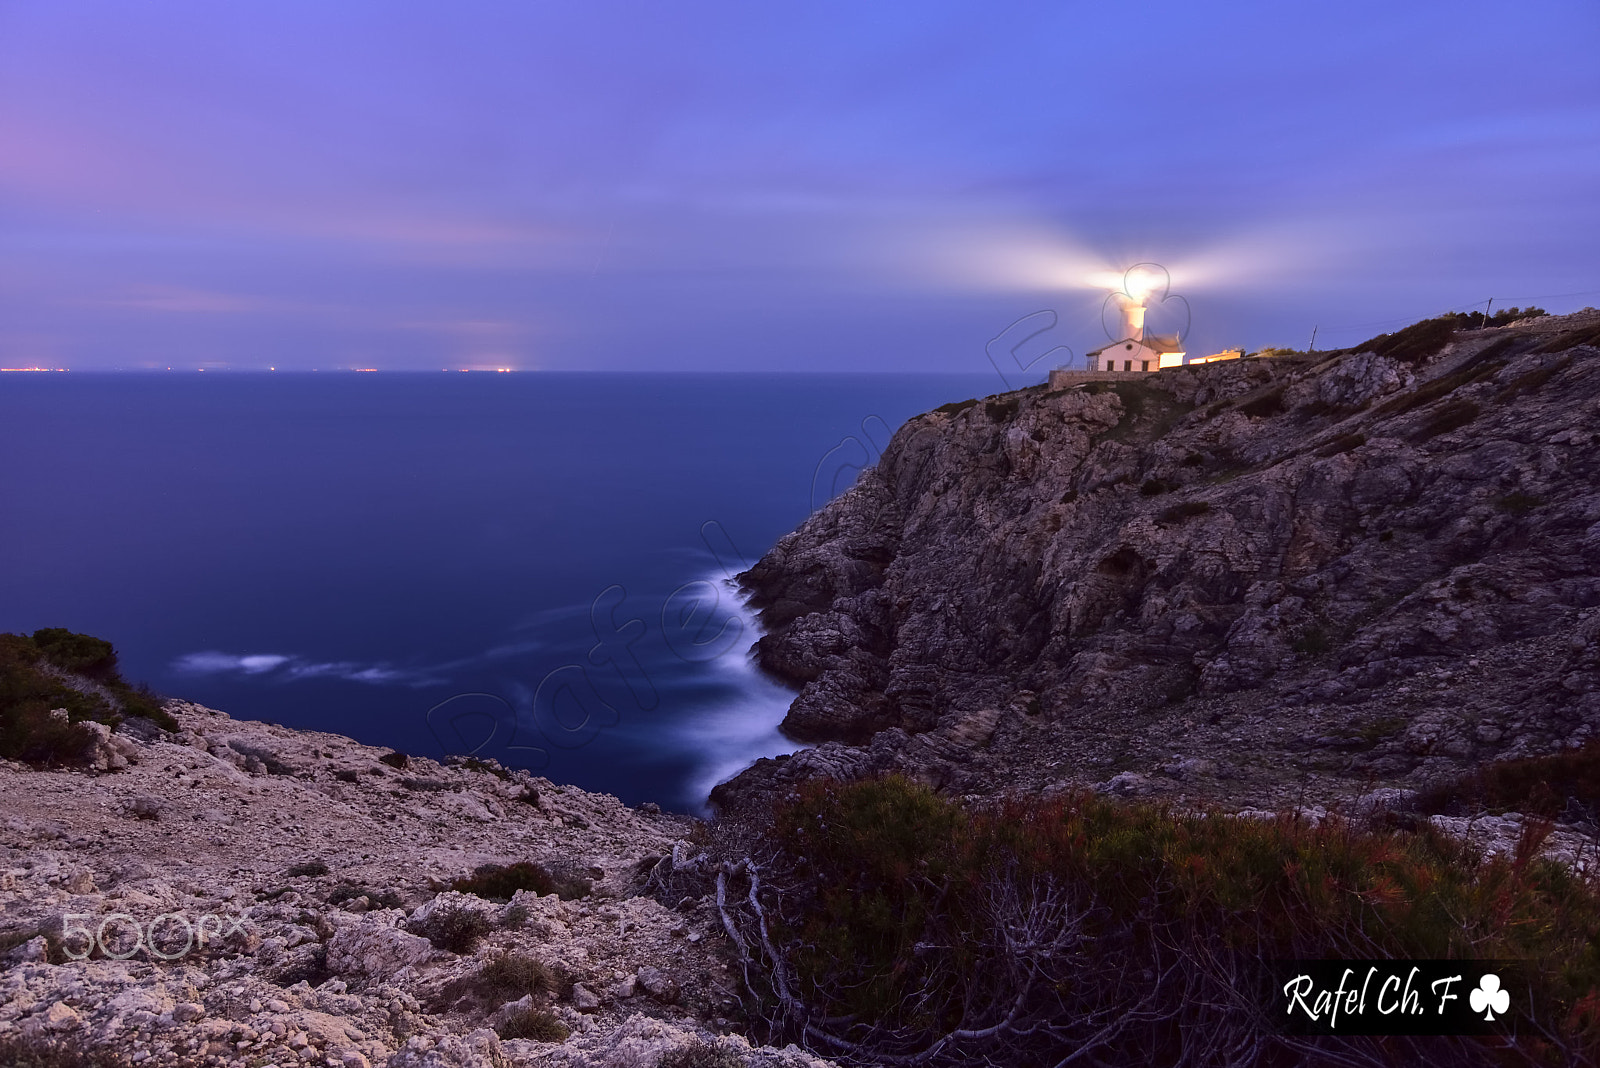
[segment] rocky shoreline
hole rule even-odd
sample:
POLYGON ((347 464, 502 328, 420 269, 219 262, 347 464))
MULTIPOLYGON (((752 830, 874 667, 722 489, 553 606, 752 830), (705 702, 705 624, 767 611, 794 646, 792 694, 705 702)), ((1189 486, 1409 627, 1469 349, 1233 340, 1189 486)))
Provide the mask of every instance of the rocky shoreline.
POLYGON ((818 511, 742 576, 767 629, 757 648, 764 668, 799 689, 783 729, 817 748, 759 763, 712 795, 733 810, 785 793, 812 776, 848 778, 897 770, 958 796, 1092 787, 1113 793, 1237 807, 1348 806, 1377 789, 1417 789, 1489 761, 1557 752, 1600 733, 1600 374, 1600 314, 1593 311, 1453 334, 1427 322, 1410 329, 1437 342, 1420 350, 1403 332, 1361 351, 1278 356, 1159 371, 1140 381, 1029 389, 948 406, 908 421, 853 488, 818 511))
MULTIPOLYGON (((1141 381, 1030 389, 946 406, 909 421, 855 487, 821 509, 741 577, 767 629, 756 650, 763 668, 799 690, 784 728, 814 747, 757 764, 715 790, 716 825, 572 788, 488 761, 408 758, 334 735, 244 721, 180 700, 163 705, 170 731, 131 715, 117 729, 75 716, 90 740, 88 767, 44 769, 0 760, 0 1054, 56 1050, 49 1065, 389 1068, 825 1068, 810 1052, 751 1044, 754 1027, 723 915, 697 869, 712 837, 748 833, 768 806, 811 778, 860 779, 894 771, 967 800, 1082 790, 1254 817, 1404 812, 1419 790, 1488 761, 1561 752, 1600 737, 1600 434, 1600 313, 1458 334, 1421 353, 1400 334, 1363 352, 1294 355, 1163 371, 1141 381)), ((1434 815, 1433 826, 1500 854, 1516 851, 1529 821, 1513 813, 1480 819, 1434 815)), ((1578 868, 1594 864, 1600 812, 1564 812, 1544 852, 1578 868)))
POLYGON ((390 754, 343 737, 239 720, 193 704, 170 702, 179 732, 142 739, 122 730, 109 735, 93 770, 38 770, 14 763, 1 764, 0 929, 13 934, 0 976, 0 1042, 57 1043, 112 1064, 285 1066, 609 1066, 691 1063, 811 1068, 825 1064, 798 1050, 753 1049, 738 1033, 739 992, 720 951, 715 908, 701 898, 664 903, 642 892, 641 874, 688 847, 696 825, 689 817, 627 808, 619 801, 483 762, 444 764, 413 757, 397 768, 390 754), (506 904, 447 889, 484 864, 538 863, 581 897, 520 891, 506 904), (501 998, 479 978, 496 959, 521 954, 549 970, 544 991, 501 998), (543 1011, 571 1036, 562 1041, 501 1037, 495 1030, 519 1009, 543 1011), (430 940, 445 915, 477 933, 475 946, 443 949, 430 940), (155 920, 155 955, 133 942, 135 926, 148 941, 155 920))

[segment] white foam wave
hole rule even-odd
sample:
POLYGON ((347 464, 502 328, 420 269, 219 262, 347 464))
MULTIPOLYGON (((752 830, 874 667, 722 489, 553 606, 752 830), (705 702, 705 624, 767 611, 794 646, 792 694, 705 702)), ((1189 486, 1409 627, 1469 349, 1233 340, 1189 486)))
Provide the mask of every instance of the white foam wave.
POLYGON ((733 649, 705 663, 705 668, 734 691, 734 697, 701 710, 691 720, 681 723, 672 732, 675 742, 698 758, 689 786, 704 811, 711 789, 739 773, 759 759, 793 752, 805 747, 783 736, 778 728, 795 696, 793 692, 764 675, 755 663, 750 647, 761 634, 758 618, 735 583, 719 573, 706 578, 725 594, 718 611, 740 623, 744 637, 733 649))

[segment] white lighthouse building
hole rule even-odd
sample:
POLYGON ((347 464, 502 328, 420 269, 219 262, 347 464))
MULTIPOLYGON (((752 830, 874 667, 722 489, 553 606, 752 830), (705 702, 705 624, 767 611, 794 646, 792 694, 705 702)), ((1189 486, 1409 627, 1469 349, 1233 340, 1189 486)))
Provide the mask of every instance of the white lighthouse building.
POLYGON ((1091 372, 1150 372, 1183 364, 1185 355, 1177 335, 1146 335, 1144 326, 1146 310, 1144 304, 1123 294, 1114 297, 1120 309, 1121 339, 1086 354, 1086 369, 1091 372))

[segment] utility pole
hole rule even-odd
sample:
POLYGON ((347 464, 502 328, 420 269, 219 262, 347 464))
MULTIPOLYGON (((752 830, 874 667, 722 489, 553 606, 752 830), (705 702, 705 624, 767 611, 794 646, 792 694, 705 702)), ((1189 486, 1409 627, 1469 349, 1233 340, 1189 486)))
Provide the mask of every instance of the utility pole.
POLYGON ((1483 327, 1486 328, 1489 326, 1489 311, 1492 306, 1493 298, 1490 298, 1486 303, 1486 307, 1484 315, 1483 327))
POLYGON ((1314 325, 1313 331, 1308 348, 1308 354, 1315 351, 1314 346, 1315 338, 1319 327, 1314 325))

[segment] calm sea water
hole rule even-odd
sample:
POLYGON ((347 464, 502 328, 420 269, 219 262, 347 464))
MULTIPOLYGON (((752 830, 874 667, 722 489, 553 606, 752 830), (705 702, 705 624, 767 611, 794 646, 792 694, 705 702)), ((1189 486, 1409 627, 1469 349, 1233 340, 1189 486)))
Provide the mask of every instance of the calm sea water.
POLYGON ((473 751, 577 785, 681 810, 699 810, 710 787, 758 757, 793 749, 775 730, 792 695, 756 673, 747 654, 758 633, 726 582, 855 475, 905 418, 947 401, 1002 391, 998 376, 557 374, 97 375, 3 375, 0 388, 0 631, 62 626, 112 639, 128 677, 242 717, 347 734, 365 742, 426 755, 473 751))

